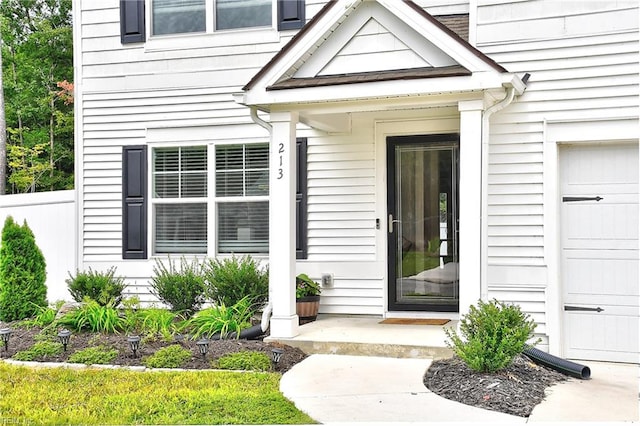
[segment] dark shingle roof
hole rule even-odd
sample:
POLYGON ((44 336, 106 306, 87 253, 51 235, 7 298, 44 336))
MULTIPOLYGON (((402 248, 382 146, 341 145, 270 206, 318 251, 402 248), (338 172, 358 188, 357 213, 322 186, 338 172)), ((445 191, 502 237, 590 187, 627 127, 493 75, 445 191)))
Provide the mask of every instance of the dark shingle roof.
POLYGON ((457 66, 441 67, 435 68, 431 67, 425 68, 417 68, 388 71, 382 71, 335 75, 321 76, 309 78, 291 78, 277 83, 267 88, 267 90, 275 90, 335 85, 396 80, 458 76, 464 76, 471 75, 471 72, 464 67, 456 65, 457 66))

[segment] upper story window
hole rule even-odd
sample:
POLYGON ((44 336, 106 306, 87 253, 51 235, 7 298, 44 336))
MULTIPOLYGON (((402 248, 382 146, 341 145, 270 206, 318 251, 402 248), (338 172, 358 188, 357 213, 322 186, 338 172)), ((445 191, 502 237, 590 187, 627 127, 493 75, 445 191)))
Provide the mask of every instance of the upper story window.
POLYGON ((272 0, 152 0, 152 35, 159 35, 200 32, 212 32, 218 30, 272 26, 272 0))

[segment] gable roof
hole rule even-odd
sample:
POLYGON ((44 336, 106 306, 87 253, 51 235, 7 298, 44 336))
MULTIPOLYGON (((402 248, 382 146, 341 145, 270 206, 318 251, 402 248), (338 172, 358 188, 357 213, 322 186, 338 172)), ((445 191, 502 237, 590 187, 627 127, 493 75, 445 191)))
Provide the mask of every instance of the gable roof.
POLYGON ((447 15, 437 19, 410 0, 333 0, 326 4, 242 89, 246 93, 295 89, 398 80, 408 80, 471 76, 475 73, 489 73, 503 82, 513 80, 512 75, 500 65, 468 43, 465 39, 468 33, 468 15, 447 15), (402 46, 393 54, 403 55, 401 61, 375 61, 375 44, 370 43, 362 50, 363 43, 352 41, 359 37, 363 39, 375 24, 393 47, 402 46), (368 55, 371 59, 366 66, 357 62, 368 55), (457 30, 460 35, 443 23, 447 23, 457 30), (358 55, 348 56, 354 50, 358 55), (394 67, 399 62, 403 67, 394 67))

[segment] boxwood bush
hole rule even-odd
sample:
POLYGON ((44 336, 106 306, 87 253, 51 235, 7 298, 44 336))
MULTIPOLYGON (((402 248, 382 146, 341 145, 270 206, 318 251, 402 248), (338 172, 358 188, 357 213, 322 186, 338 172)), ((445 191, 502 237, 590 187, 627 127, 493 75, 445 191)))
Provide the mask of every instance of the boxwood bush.
POLYGON ((534 321, 526 314, 522 312, 519 306, 500 302, 495 299, 489 302, 479 301, 477 307, 471 306, 468 314, 464 315, 460 323, 460 337, 455 329, 446 329, 445 333, 449 339, 446 343, 471 369, 481 372, 493 372, 506 367, 512 363, 513 359, 525 349, 527 341, 532 338, 536 325, 534 321))
POLYGON ((66 281, 70 294, 76 302, 83 302, 87 297, 95 301, 102 306, 112 305, 117 306, 122 300, 122 293, 125 287, 124 278, 115 275, 116 267, 112 267, 105 272, 92 270, 90 267, 88 271, 76 271, 75 277, 69 273, 69 277, 66 281))

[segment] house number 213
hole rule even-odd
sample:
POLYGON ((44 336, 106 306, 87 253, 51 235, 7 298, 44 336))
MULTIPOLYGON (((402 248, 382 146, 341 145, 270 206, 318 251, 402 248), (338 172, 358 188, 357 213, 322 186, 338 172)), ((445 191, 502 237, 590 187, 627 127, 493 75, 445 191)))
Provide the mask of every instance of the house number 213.
POLYGON ((279 166, 277 179, 282 179, 283 177, 283 167, 282 169, 283 163, 283 154, 285 150, 284 148, 284 144, 283 143, 279 143, 278 147, 279 159, 279 166))

